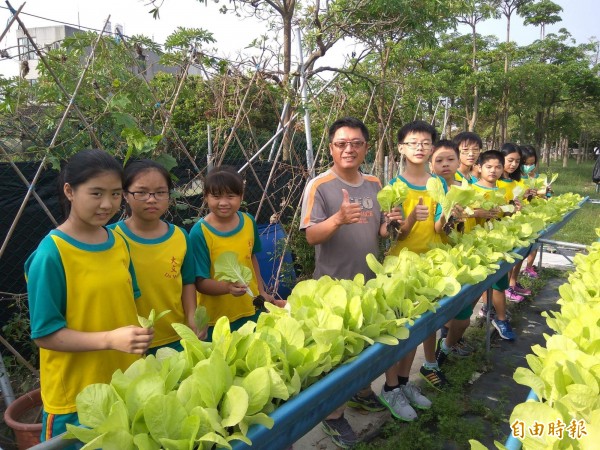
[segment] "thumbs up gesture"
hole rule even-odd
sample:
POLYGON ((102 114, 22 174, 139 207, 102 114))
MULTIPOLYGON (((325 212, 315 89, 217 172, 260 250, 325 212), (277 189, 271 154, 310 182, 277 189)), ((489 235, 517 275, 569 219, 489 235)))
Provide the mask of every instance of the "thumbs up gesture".
POLYGON ((361 214, 361 206, 357 203, 351 203, 350 200, 348 191, 346 189, 342 189, 343 199, 339 210, 337 214, 339 224, 348 224, 355 223, 359 222, 361 214))
POLYGON ((429 207, 423 204, 423 198, 419 196, 419 200, 413 211, 414 216, 416 221, 426 221, 429 216, 429 207))

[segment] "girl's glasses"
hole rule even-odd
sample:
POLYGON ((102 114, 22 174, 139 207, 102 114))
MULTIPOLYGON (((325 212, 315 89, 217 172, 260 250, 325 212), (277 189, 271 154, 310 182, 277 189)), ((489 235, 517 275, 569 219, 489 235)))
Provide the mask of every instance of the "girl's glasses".
POLYGON ((147 192, 133 192, 127 191, 127 193, 131 194, 135 200, 142 201, 146 201, 153 196, 157 201, 164 200, 168 199, 170 195, 169 191, 147 192))

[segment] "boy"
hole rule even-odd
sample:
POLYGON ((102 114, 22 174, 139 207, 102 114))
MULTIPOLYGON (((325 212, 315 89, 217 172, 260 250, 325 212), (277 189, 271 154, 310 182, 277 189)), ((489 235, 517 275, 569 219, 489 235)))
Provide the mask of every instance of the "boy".
MULTIPOLYGON (((388 237, 386 222, 395 220, 402 223, 402 217, 398 209, 386 216, 381 211, 376 199, 381 186, 378 178, 361 173, 359 169, 365 158, 368 148, 369 133, 364 123, 356 118, 344 117, 334 122, 329 129, 329 148, 333 161, 331 168, 308 182, 303 195, 300 229, 305 231, 307 242, 315 247, 315 270, 312 276, 316 279, 324 275, 340 279, 353 279, 356 274, 361 273, 368 279, 375 276, 366 263, 366 256, 370 253, 377 255, 379 251, 379 236, 388 237)), ((329 435, 334 443, 344 449, 357 443, 357 437, 344 416, 344 405, 329 415, 322 423, 323 430, 329 435)), ((369 386, 351 398, 348 405, 370 411, 380 411, 384 408, 371 389, 369 386)))
MULTIPOLYGON (((497 180, 502 176, 504 169, 504 157, 502 153, 495 150, 491 150, 481 154, 478 162, 481 172, 481 176, 477 183, 472 186, 476 189, 483 191, 497 190, 497 180)), ((496 312, 495 317, 492 321, 493 325, 497 330, 502 339, 514 341, 516 337, 506 316, 506 300, 504 291, 508 288, 508 275, 504 275, 497 283, 492 286, 493 291, 492 300, 493 305, 496 312)))
MULTIPOLYGON (((469 356, 473 351, 464 341, 462 337, 470 322, 470 317, 473 311, 473 305, 469 304, 453 319, 448 322, 442 329, 442 335, 438 341, 435 355, 439 367, 443 364, 449 355, 461 357, 469 356)), ((434 145, 429 165, 431 173, 439 176, 443 178, 449 186, 462 184, 455 178, 460 162, 460 156, 457 144, 452 141, 446 140, 440 140, 434 145)), ((457 224, 457 230, 461 230, 457 224)))

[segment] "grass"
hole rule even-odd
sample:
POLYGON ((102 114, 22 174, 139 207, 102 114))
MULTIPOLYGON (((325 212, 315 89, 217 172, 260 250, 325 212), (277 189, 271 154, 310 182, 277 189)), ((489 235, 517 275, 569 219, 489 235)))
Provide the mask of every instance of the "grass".
MULTIPOLYGON (((574 160, 569 160, 569 167, 562 168, 562 162, 552 162, 550 166, 550 172, 560 174, 553 186, 556 195, 562 194, 568 192, 578 193, 583 196, 588 196, 592 199, 600 199, 600 193, 595 192, 595 183, 593 183, 591 177, 594 161, 589 161, 583 162, 578 165, 574 160)), ((577 243, 586 245, 590 244, 598 239, 594 230, 600 227, 600 206, 586 203, 562 229, 557 234, 553 236, 554 240, 577 243)), ((543 170, 539 173, 545 173, 549 170, 543 170)), ((543 165, 541 169, 546 169, 543 165)))

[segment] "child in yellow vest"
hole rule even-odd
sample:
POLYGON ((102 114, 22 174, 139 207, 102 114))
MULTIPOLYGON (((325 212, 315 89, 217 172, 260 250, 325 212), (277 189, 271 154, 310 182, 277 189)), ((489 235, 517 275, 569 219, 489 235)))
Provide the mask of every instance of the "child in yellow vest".
MULTIPOLYGON (((504 155, 500 152, 495 150, 491 150, 481 154, 479 160, 479 164, 481 171, 481 176, 477 183, 473 184, 473 187, 484 192, 498 189, 497 185, 497 181, 503 174, 505 162, 504 155)), ((506 314, 506 302, 505 291, 508 287, 508 275, 504 275, 497 283, 492 286, 492 301, 495 311, 495 317, 492 322, 493 326, 497 329, 501 337, 506 340, 513 341, 516 337, 508 320, 506 314)), ((487 302, 486 294, 483 301, 487 302)), ((489 306, 486 302, 485 309, 489 306)))
POLYGON ((197 333, 200 338, 206 337, 206 330, 196 330, 194 315, 196 307, 196 295, 194 270, 188 235, 185 230, 161 219, 168 209, 172 180, 167 170, 159 163, 149 160, 131 161, 126 167, 124 175, 124 197, 129 214, 128 218, 110 226, 124 238, 128 243, 139 286, 142 294, 136 303, 139 314, 147 318, 153 308, 158 313, 169 310, 168 314, 156 322, 154 329, 155 336, 148 353, 155 354, 158 349, 167 346, 179 351, 183 350, 179 341, 179 337, 171 325, 173 323, 184 323, 197 333))
MULTIPOLYGON (((402 206, 405 219, 400 229, 399 237, 390 250, 390 255, 398 255, 402 249, 406 248, 416 253, 423 253, 430 249, 431 244, 441 243, 440 233, 443 226, 441 219, 441 208, 429 195, 426 188, 427 180, 433 176, 426 171, 433 144, 437 137, 437 133, 434 127, 423 121, 414 121, 403 126, 398 133, 399 151, 405 162, 405 168, 399 178, 409 186, 409 192, 402 206)), ((387 406, 394 417, 406 421, 413 421, 418 416, 413 408, 426 409, 431 408, 431 401, 421 394, 418 389, 408 381, 410 371, 416 352, 416 348, 385 371, 385 382, 380 395, 381 401, 387 406)), ((436 334, 434 333, 423 342, 426 361, 421 369, 421 374, 434 388, 441 389, 449 383, 439 369, 435 356, 436 334)), ((390 183, 395 183, 395 178, 390 183)))
MULTIPOLYGON (((515 199, 515 189, 518 187, 525 190, 521 175, 522 157, 521 150, 517 145, 510 143, 505 143, 501 148, 500 152, 504 155, 505 159, 503 175, 498 181, 498 188, 505 190, 505 197, 508 202, 519 201, 515 199)), ((524 260, 520 260, 512 269, 509 273, 509 285, 505 293, 508 300, 514 302, 518 303, 524 300, 525 296, 531 295, 531 290, 527 289, 518 282, 518 275, 524 260)))
POLYGON ((153 330, 137 327, 137 313, 134 299, 139 293, 127 245, 123 237, 104 227, 119 209, 122 198, 122 168, 114 158, 101 150, 84 150, 74 155, 60 174, 60 194, 67 219, 44 238, 25 264, 31 323, 31 337, 40 348, 41 393, 43 402, 42 433, 41 440, 44 441, 66 431, 66 423, 79 424, 76 408, 76 397, 86 386, 96 383, 109 383, 113 373, 118 369, 125 370, 147 350, 153 338, 153 330))
POLYGON ((235 171, 227 167, 217 167, 210 172, 204 181, 204 195, 210 212, 193 226, 190 232, 191 247, 194 259, 195 283, 198 293, 198 303, 206 307, 209 319, 208 340, 212 339, 213 326, 220 317, 225 316, 229 318, 232 330, 238 329, 248 321, 256 321, 259 315, 248 292, 262 295, 266 301, 278 304, 271 295, 266 292, 255 254, 262 250, 256 224, 252 216, 239 210, 243 197, 244 185, 242 177, 235 171), (219 281, 215 279, 214 262, 223 252, 233 252, 237 254, 239 263, 249 268, 252 273, 252 279, 248 285, 238 282, 219 281))

